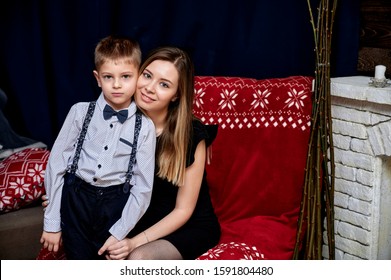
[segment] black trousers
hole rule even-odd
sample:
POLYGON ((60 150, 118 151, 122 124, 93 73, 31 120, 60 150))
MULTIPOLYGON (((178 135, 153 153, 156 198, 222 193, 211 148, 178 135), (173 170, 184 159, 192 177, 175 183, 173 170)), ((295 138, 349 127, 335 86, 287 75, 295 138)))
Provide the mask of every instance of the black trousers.
POLYGON ((123 209, 129 197, 130 191, 123 188, 124 184, 106 187, 98 187, 90 185, 73 174, 67 173, 64 177, 64 184, 62 192, 61 207, 61 221, 63 245, 67 259, 87 260, 104 259, 104 255, 100 256, 97 253, 98 251, 110 235, 109 230, 114 223, 121 217, 123 209))

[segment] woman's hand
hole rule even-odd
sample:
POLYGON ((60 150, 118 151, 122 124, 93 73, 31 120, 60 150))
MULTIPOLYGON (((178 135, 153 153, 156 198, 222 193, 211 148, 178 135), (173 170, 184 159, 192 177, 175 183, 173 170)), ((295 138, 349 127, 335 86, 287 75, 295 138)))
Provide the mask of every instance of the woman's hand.
POLYGON ((46 194, 41 197, 42 201, 41 205, 44 207, 43 210, 44 211, 45 211, 47 206, 48 206, 49 202, 48 197, 46 194))
POLYGON ((123 260, 127 258, 127 257, 130 253, 135 247, 133 244, 132 239, 126 238, 120 241, 118 241, 114 243, 109 242, 110 237, 102 247, 99 251, 98 254, 103 254, 101 253, 106 252, 106 259, 111 260, 123 260), (110 243, 110 245, 107 244, 110 243))

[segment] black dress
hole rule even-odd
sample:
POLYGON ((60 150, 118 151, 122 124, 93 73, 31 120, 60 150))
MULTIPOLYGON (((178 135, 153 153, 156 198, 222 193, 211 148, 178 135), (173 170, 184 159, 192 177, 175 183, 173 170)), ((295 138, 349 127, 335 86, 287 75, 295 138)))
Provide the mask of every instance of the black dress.
MULTIPOLYGON (((213 209, 206 180, 206 173, 204 172, 203 178, 198 200, 194 211, 188 222, 176 231, 166 236, 161 238, 168 241, 174 245, 182 255, 183 259, 195 259, 218 243, 220 236, 220 226, 213 209)), ((153 225, 170 213, 175 208, 178 187, 167 181, 162 179, 155 175, 151 202, 149 208, 133 230, 129 233, 128 237, 132 237, 153 225)), ((194 156, 197 145, 200 141, 205 140, 208 146, 213 140, 215 131, 211 134, 211 127, 207 127, 197 120, 193 121, 193 135, 188 154, 187 166, 190 166, 194 161, 194 156)), ((159 138, 157 138, 157 145, 159 145, 159 138)))

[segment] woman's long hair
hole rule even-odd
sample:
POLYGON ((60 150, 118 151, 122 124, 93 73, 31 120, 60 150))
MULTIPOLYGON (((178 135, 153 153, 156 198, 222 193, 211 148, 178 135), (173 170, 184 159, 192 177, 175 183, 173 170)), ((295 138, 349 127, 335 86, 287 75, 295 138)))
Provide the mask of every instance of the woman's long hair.
POLYGON ((156 60, 160 60, 172 62, 176 68, 179 74, 178 85, 177 98, 169 105, 165 128, 160 136, 159 143, 157 146, 157 156, 158 176, 167 180, 178 186, 184 185, 187 152, 192 133, 192 122, 193 118, 192 109, 194 93, 194 68, 191 60, 186 52, 176 47, 161 47, 152 51, 141 67, 140 72, 141 74, 149 64, 156 60))

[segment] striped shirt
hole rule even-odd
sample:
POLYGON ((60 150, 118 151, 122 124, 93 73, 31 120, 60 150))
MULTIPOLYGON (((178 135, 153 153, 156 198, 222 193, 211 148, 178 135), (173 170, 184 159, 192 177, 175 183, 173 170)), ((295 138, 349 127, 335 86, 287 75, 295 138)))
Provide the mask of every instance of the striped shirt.
MULTIPOLYGON (((122 125, 115 116, 105 121, 103 117, 103 109, 107 103, 102 93, 97 100, 95 110, 90 122, 80 155, 76 175, 87 183, 96 186, 105 187, 124 183, 132 148, 137 107, 133 101, 128 108, 128 118, 122 125)), ((67 116, 51 151, 45 174, 45 187, 50 202, 44 214, 44 230, 48 232, 61 232, 61 220, 60 213, 63 177, 73 160, 77 142, 89 104, 88 102, 81 102, 72 106, 67 116)), ((135 225, 144 213, 149 205, 151 196, 154 176, 156 135, 153 122, 143 114, 142 119, 142 125, 138 140, 136 159, 136 163, 133 168, 134 172, 131 182, 133 186, 128 200, 122 212, 122 217, 110 228, 110 232, 117 240, 122 240, 135 225)))

